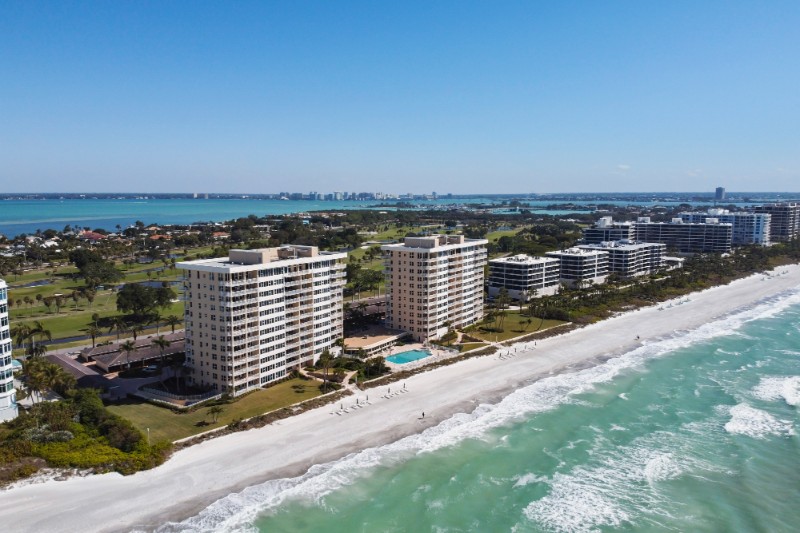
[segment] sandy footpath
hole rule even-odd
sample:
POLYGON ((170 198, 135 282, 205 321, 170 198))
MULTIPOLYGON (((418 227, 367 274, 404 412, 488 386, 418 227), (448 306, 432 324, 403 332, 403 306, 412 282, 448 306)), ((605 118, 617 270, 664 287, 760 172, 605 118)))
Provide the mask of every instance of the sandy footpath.
MULTIPOLYGON (((152 529, 168 520, 181 520, 197 513, 213 501, 245 487, 274 478, 300 475, 314 464, 330 461, 367 447, 384 444, 429 427, 458 412, 470 411, 476 403, 496 400, 533 378, 623 353, 638 345, 637 334, 647 340, 694 328, 719 317, 785 291, 800 287, 800 266, 778 268, 787 273, 765 280, 763 274, 690 295, 688 302, 661 310, 656 306, 631 312, 589 327, 537 342, 537 347, 502 361, 495 355, 471 359, 415 376, 406 381, 408 392, 385 399, 386 388, 368 390, 370 405, 338 417, 328 405, 267 426, 214 439, 176 453, 167 463, 155 469, 126 477, 110 474, 32 484, 0 492, 0 510, 4 531, 23 532, 57 531, 62 532, 127 531, 133 528, 152 529)), ((346 399, 345 407, 356 400, 346 399)))

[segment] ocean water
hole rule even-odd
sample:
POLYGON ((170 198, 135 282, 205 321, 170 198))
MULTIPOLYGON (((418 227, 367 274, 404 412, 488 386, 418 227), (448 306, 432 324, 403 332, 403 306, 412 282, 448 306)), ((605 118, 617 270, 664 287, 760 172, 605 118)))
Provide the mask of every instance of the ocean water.
POLYGON ((365 450, 328 464, 315 466, 302 477, 270 481, 218 500, 198 515, 178 524, 165 524, 160 531, 344 532, 461 531, 561 532, 618 531, 767 532, 797 531, 800 520, 800 449, 798 411, 800 404, 800 289, 730 315, 692 331, 681 331, 582 371, 549 377, 520 389, 493 405, 482 405, 472 413, 456 415, 437 426, 382 447, 365 450))
MULTIPOLYGON (((323 210, 362 209, 378 205, 379 201, 318 201, 304 200, 292 201, 248 198, 174 199, 103 199, 91 198, 71 199, 16 199, 0 200, 0 234, 12 237, 22 233, 30 234, 49 229, 62 230, 66 225, 104 229, 113 232, 117 225, 127 227, 139 220, 147 224, 190 224, 196 222, 220 222, 254 214, 259 216, 276 215, 323 210)), ((499 202, 498 198, 477 198, 461 199, 413 200, 414 205, 445 205, 469 203, 486 203, 499 202)), ((538 213, 553 215, 572 214, 578 211, 548 210, 544 209, 552 200, 530 201, 538 213)), ((656 202, 610 202, 620 204, 656 205, 656 202)), ((674 205, 678 202, 658 202, 659 205, 674 205)), ((575 201, 579 205, 595 203, 575 201)))

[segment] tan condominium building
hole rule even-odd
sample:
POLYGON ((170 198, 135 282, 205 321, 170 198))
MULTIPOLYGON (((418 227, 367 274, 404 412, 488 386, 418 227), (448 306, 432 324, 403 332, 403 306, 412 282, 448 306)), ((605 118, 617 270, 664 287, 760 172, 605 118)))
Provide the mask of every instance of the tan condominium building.
POLYGON ((281 379, 299 365, 315 362, 326 348, 331 348, 343 332, 343 287, 345 283, 345 253, 320 252, 317 247, 287 245, 276 248, 249 250, 230 250, 229 257, 178 263, 186 272, 185 311, 186 363, 190 370, 190 382, 197 387, 238 395, 281 379))
POLYGON ((462 327, 478 322, 483 316, 484 267, 486 263, 488 241, 484 239, 467 239, 462 235, 433 235, 421 237, 406 237, 403 244, 382 245, 388 299, 386 321, 387 327, 409 331, 417 341, 440 337, 449 327, 462 327))

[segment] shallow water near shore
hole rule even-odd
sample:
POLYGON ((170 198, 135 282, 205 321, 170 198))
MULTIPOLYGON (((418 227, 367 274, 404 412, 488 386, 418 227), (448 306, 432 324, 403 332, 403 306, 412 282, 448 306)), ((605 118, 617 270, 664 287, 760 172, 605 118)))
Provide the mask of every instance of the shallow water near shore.
POLYGON ((796 291, 669 338, 655 340, 594 367, 544 378, 511 394, 495 405, 481 405, 473 413, 457 415, 428 430, 382 447, 365 450, 325 465, 318 465, 299 478, 268 481, 222 499, 181 524, 166 524, 161 531, 610 531, 793 531, 800 518, 800 472, 796 467, 800 449, 798 410, 800 403, 800 297, 796 291))

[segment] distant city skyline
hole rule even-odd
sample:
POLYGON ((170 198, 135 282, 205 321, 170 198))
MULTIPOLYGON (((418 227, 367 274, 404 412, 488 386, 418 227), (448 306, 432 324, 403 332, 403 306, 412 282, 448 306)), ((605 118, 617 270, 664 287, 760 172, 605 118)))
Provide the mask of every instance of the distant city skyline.
POLYGON ((142 4, 133 2, 39 3, 5 2, 0 27, 0 193, 99 192, 267 194, 282 191, 370 191, 454 194, 611 192, 772 191, 800 191, 800 108, 797 104, 800 2, 538 3, 523 2, 285 3, 271 2, 142 4))

